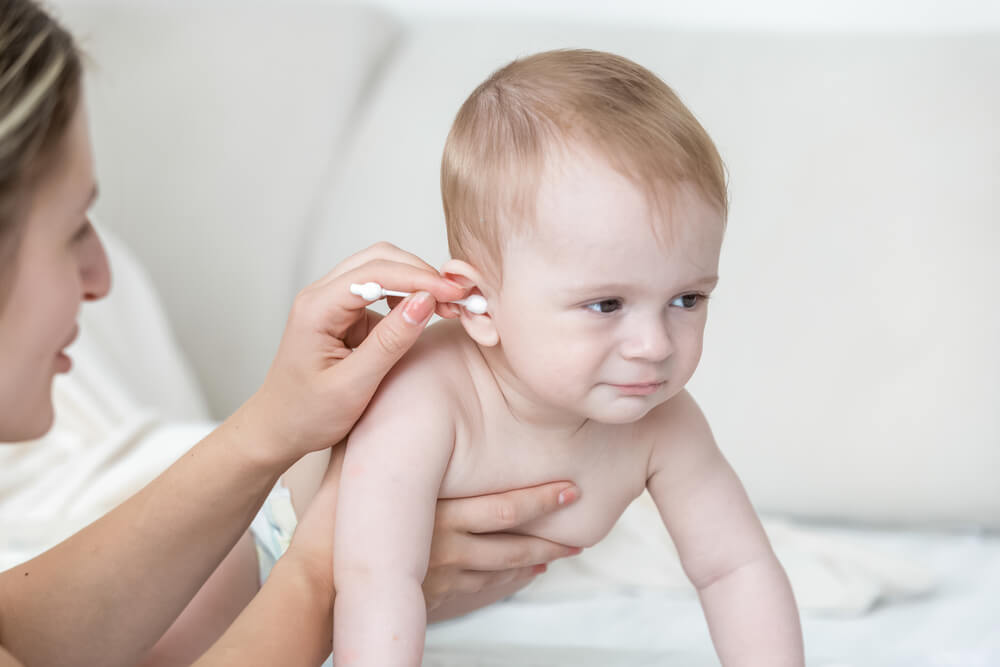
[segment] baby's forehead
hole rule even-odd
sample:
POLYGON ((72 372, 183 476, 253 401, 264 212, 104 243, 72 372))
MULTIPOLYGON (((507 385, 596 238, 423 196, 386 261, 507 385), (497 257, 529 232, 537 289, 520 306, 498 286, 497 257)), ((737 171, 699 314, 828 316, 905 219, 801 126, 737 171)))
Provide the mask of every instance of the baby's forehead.
POLYGON ((717 273, 721 244, 721 225, 700 224, 691 220, 669 230, 655 230, 648 220, 640 220, 617 226, 592 224, 591 220, 581 220, 575 229, 540 219, 538 227, 512 240, 507 244, 503 254, 503 273, 505 278, 515 272, 520 276, 519 282, 537 280, 554 281, 564 285, 603 283, 636 284, 648 281, 671 283, 717 273))
POLYGON ((542 279, 566 284, 598 281, 632 283, 654 280, 664 283, 682 282, 689 277, 716 274, 724 224, 721 214, 692 188, 682 186, 662 205, 620 174, 597 170, 581 178, 580 170, 569 169, 561 175, 567 181, 547 183, 540 188, 538 205, 530 220, 504 244, 502 260, 504 279, 514 270, 519 274, 518 282, 542 279))
POLYGON ((667 255, 714 245, 725 225, 723 215, 708 202, 692 184, 686 182, 662 185, 655 189, 642 186, 616 171, 603 166, 594 168, 574 168, 552 175, 539 185, 535 205, 517 227, 513 240, 530 243, 554 251, 608 254, 639 248, 667 255))

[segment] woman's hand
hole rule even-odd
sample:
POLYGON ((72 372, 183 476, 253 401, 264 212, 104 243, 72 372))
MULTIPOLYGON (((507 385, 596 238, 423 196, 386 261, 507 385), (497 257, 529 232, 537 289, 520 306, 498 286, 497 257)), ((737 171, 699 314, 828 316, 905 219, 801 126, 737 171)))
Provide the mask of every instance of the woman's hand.
POLYGON ((416 340, 436 308, 442 317, 455 317, 454 308, 442 302, 463 298, 468 290, 440 276, 430 265, 390 244, 379 243, 347 259, 327 275, 301 291, 295 299, 277 354, 261 388, 239 411, 238 418, 258 436, 249 441, 265 451, 256 452, 260 458, 290 463, 307 453, 334 445, 348 433, 367 405, 383 377, 416 340), (409 298, 389 300, 393 310, 384 319, 367 309, 368 302, 350 292, 351 283, 377 282, 387 289, 414 292, 409 298))
MULTIPOLYGON (((491 591, 503 591, 520 582, 525 583, 544 570, 544 565, 553 560, 579 553, 580 549, 551 542, 540 538, 518 535, 506 532, 565 507, 578 499, 579 491, 572 482, 555 482, 539 486, 472 498, 438 500, 428 570, 423 585, 425 599, 429 613, 454 599, 475 596, 482 600, 477 606, 484 604, 491 591)), ((316 589, 329 591, 331 609, 334 601, 333 564, 334 520, 340 475, 345 447, 335 447, 324 479, 300 521, 289 549, 283 560, 295 560, 305 570, 316 589)))
POLYGON ((477 497, 438 500, 428 571, 422 586, 429 613, 458 598, 473 598, 478 601, 466 607, 467 611, 497 599, 497 595, 490 596, 491 590, 508 594, 545 570, 545 565, 556 559, 578 554, 582 550, 539 538, 515 534, 517 528, 574 502, 580 496, 577 487, 570 482, 555 482, 544 485, 477 497))

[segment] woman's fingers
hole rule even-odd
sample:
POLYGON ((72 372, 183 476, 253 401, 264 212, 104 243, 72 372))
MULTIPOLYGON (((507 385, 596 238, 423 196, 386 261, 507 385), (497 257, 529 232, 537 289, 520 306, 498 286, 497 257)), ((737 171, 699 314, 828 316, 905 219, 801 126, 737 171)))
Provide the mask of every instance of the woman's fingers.
POLYGON ((294 300, 276 357, 260 389, 252 399, 256 411, 263 415, 274 457, 296 459, 308 452, 327 447, 344 436, 361 415, 381 379, 417 339, 439 302, 460 299, 467 290, 448 280, 419 258, 387 244, 379 244, 353 256, 325 277, 302 290, 294 300), (367 308, 369 301, 351 293, 350 284, 376 282, 389 289, 416 293, 397 306, 388 317, 382 318, 367 308))
POLYGON ((348 409, 353 416, 351 423, 358 418, 387 373, 416 341, 432 314, 435 302, 427 292, 420 292, 407 300, 387 316, 381 319, 353 351, 335 366, 337 393, 345 398, 339 404, 340 409, 348 409))
POLYGON ((437 552, 431 554, 432 564, 446 564, 466 571, 489 572, 505 571, 542 565, 557 559, 578 554, 582 550, 537 537, 505 534, 480 535, 466 534, 437 552))
POLYGON ((354 326, 370 302, 350 292, 350 285, 356 283, 377 282, 387 289, 410 292, 428 292, 439 302, 461 299, 467 290, 433 272, 406 264, 383 259, 375 259, 341 274, 329 281, 307 288, 309 301, 317 308, 316 316, 325 332, 343 340, 349 347, 355 347, 361 341, 344 338, 350 330, 352 336, 358 331, 354 326))
POLYGON ((472 533, 487 533, 510 530, 554 511, 575 501, 579 496, 579 489, 571 482, 557 482, 490 495, 440 501, 438 505, 438 523, 445 522, 456 529, 472 533))
POLYGON ((487 572, 452 570, 430 571, 423 584, 423 588, 428 611, 439 608, 445 602, 463 597, 477 599, 474 603, 466 607, 466 611, 494 601, 488 597, 509 595, 525 585, 536 576, 545 570, 545 564, 529 567, 493 572, 487 572), (481 594, 487 594, 488 598, 483 598, 481 594))
POLYGON ((485 572, 492 571, 503 571, 538 565, 579 553, 578 549, 535 537, 517 535, 507 532, 559 509, 575 501, 579 495, 578 488, 572 482, 555 482, 549 484, 479 497, 439 500, 435 520, 435 533, 430 556, 430 568, 447 567, 485 572))
POLYGON ((379 242, 347 258, 324 276, 315 282, 314 285, 326 284, 343 274, 353 270, 369 262, 376 260, 386 260, 409 265, 417 269, 428 271, 437 274, 436 270, 417 256, 401 249, 394 245, 387 242, 379 242))

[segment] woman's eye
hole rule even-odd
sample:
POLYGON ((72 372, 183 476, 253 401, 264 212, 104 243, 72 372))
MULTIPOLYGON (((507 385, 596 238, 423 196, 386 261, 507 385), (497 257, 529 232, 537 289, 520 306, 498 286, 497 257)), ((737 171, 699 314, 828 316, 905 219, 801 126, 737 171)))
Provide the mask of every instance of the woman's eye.
POLYGON ((617 311, 622 307, 623 303, 621 299, 614 298, 612 299, 606 299, 593 303, 587 305, 586 308, 596 313, 607 314, 617 311))
POLYGON ((682 308, 686 310, 692 310, 698 306, 705 297, 705 295, 694 293, 692 294, 686 294, 676 298, 670 305, 682 308))

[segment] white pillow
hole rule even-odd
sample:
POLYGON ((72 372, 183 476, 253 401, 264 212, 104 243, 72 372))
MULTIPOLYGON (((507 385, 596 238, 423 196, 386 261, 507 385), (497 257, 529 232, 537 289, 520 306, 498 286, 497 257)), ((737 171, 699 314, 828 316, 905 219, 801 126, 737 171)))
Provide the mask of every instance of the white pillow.
MULTIPOLYGON (((216 418, 226 417, 259 386, 276 351, 298 285, 294 278, 318 198, 340 166, 338 157, 365 92, 397 36, 396 24, 378 9, 310 2, 238 3, 228 7, 206 3, 114 3, 85 0, 66 7, 66 18, 93 64, 87 71, 87 90, 101 190, 98 211, 141 259, 160 291, 184 349, 193 364, 216 418)), ((343 258, 335 254, 325 259, 329 269, 343 258)))

